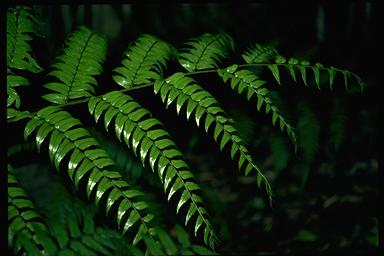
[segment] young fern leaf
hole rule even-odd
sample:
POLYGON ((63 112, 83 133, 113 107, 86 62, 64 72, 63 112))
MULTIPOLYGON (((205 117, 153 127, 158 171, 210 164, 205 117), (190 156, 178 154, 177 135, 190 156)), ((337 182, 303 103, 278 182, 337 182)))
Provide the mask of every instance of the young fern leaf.
POLYGON ((24 6, 18 6, 14 7, 10 7, 7 12, 7 67, 16 69, 25 70, 33 73, 37 73, 43 70, 32 56, 32 49, 28 42, 33 39, 32 35, 37 35, 36 24, 37 22, 34 16, 32 8, 24 6))
POLYGON ((165 80, 158 80, 155 82, 154 89, 155 94, 159 94, 166 107, 175 102, 178 115, 182 107, 186 105, 186 110, 187 120, 194 112, 194 118, 197 125, 203 124, 207 133, 210 127, 214 125, 214 138, 216 142, 220 144, 220 151, 228 144, 231 146, 231 157, 233 160, 238 159, 238 166, 239 170, 244 168, 246 176, 254 169, 257 174, 257 181, 259 188, 263 182, 266 190, 271 200, 272 194, 270 184, 259 168, 254 162, 250 154, 244 145, 243 141, 239 136, 236 130, 216 99, 210 93, 206 91, 191 78, 187 76, 183 73, 179 72, 174 74, 165 80))
POLYGON ((242 56, 246 62, 247 63, 272 63, 275 59, 278 54, 277 50, 272 46, 268 45, 269 46, 264 46, 256 43, 255 46, 251 47, 247 50, 245 52, 242 56))
POLYGON ((74 31, 66 40, 62 54, 56 57, 56 62, 50 67, 53 69, 48 75, 55 78, 56 81, 45 84, 44 87, 54 92, 43 96, 43 98, 55 104, 65 104, 70 100, 93 95, 95 91, 94 87, 97 86, 97 80, 93 77, 102 73, 102 63, 105 61, 107 45, 105 37, 93 32, 84 26, 81 26, 74 31))
POLYGON ((187 209, 185 221, 185 226, 195 215, 194 230, 196 236, 199 229, 203 229, 205 243, 213 249, 218 240, 214 231, 208 218, 208 213, 202 205, 202 198, 197 194, 200 190, 199 186, 195 181, 193 174, 189 170, 188 165, 184 162, 182 153, 177 148, 170 136, 163 128, 162 124, 156 119, 151 117, 151 113, 147 110, 141 107, 133 98, 118 91, 113 91, 102 96, 102 98, 94 97, 91 98, 88 105, 90 112, 94 116, 96 123, 104 113, 104 123, 106 131, 113 120, 116 137, 122 142, 122 137, 129 148, 131 148, 135 155, 140 157, 144 166, 147 161, 153 172, 157 171, 159 177, 164 186, 164 190, 169 201, 173 196, 178 195, 178 202, 176 212, 178 213, 183 206, 187 209))
POLYGON ((227 57, 230 51, 234 49, 234 43, 232 38, 227 34, 223 33, 214 35, 207 33, 195 38, 189 40, 186 44, 191 47, 183 49, 178 55, 178 61, 187 71, 192 72, 197 70, 213 68, 218 68, 217 63, 222 57, 227 57))
POLYGON ((150 83, 151 79, 158 79, 162 74, 163 68, 166 67, 166 62, 170 57, 173 51, 172 46, 165 42, 164 42, 152 35, 144 34, 135 41, 133 45, 129 46, 122 63, 123 66, 115 68, 113 78, 121 87, 128 88, 137 85, 150 83))
POLYGON ((248 70, 237 70, 238 66, 236 64, 227 68, 218 70, 218 74, 222 77, 224 82, 230 81, 231 89, 239 94, 246 94, 247 99, 250 100, 255 94, 257 97, 257 110, 260 111, 263 104, 265 104, 265 113, 267 114, 272 111, 272 124, 275 125, 277 120, 279 121, 279 126, 281 131, 283 132, 285 127, 287 133, 296 149, 297 151, 297 139, 296 134, 294 129, 287 119, 283 116, 281 112, 278 108, 273 102, 269 95, 270 94, 269 90, 265 87, 263 87, 266 81, 262 80, 256 75, 252 72, 248 70))
POLYGON ((39 151, 43 142, 49 139, 49 155, 57 170, 60 170, 63 159, 69 158, 67 165, 67 174, 78 189, 79 184, 85 184, 88 198, 93 195, 97 206, 100 207, 100 201, 106 201, 106 215, 110 213, 112 208, 116 209, 114 218, 124 234, 128 231, 132 230, 134 226, 140 226, 134 237, 133 244, 137 244, 142 238, 147 233, 152 235, 151 221, 154 217, 152 213, 147 213, 148 204, 137 197, 142 194, 138 191, 130 188, 129 184, 123 180, 121 174, 117 171, 114 163, 109 157, 105 151, 99 147, 98 142, 92 137, 86 129, 82 128, 81 122, 73 117, 68 113, 55 106, 49 106, 39 111, 27 124, 25 128, 24 135, 25 139, 36 130, 36 143, 39 151))
POLYGON ((23 188, 21 188, 14 174, 12 167, 8 165, 7 177, 8 187, 8 227, 10 247, 14 247, 14 255, 21 255, 23 251, 29 255, 42 255, 42 251, 49 255, 53 255, 57 249, 55 244, 49 235, 48 228, 42 220, 42 218, 36 209, 33 203, 29 198, 23 188))
POLYGON ((296 74, 298 70, 305 85, 309 85, 307 79, 308 75, 307 71, 313 73, 314 82, 319 90, 321 85, 320 76, 321 72, 327 72, 329 77, 329 85, 332 90, 333 83, 336 74, 341 74, 344 79, 345 87, 347 88, 350 81, 354 79, 360 87, 362 93, 366 86, 364 81, 359 76, 352 72, 334 67, 325 67, 319 63, 311 64, 309 61, 305 60, 300 61, 294 58, 287 59, 279 54, 276 49, 270 46, 264 46, 257 44, 255 46, 248 49, 242 56, 246 63, 251 64, 255 64, 255 66, 267 66, 270 70, 278 83, 281 84, 280 79, 280 72, 279 68, 281 67, 287 70, 295 82, 297 81, 296 74))

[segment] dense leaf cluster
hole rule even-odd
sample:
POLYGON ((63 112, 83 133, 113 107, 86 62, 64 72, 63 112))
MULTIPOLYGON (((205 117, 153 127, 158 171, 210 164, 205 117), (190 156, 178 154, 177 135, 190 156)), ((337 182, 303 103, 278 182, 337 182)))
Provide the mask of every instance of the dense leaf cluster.
MULTIPOLYGON (((227 34, 205 34, 187 41, 184 48, 178 49, 154 36, 145 34, 129 45, 121 61, 121 66, 114 69, 112 78, 124 89, 117 91, 110 91, 102 95, 97 95, 97 76, 103 73, 103 64, 108 55, 106 38, 83 26, 78 28, 69 35, 54 62, 48 69, 50 82, 42 86, 51 92, 42 96, 50 104, 34 113, 19 110, 21 103, 15 87, 28 84, 28 79, 16 74, 19 68, 32 72, 39 72, 43 70, 32 56, 32 49, 28 43, 34 37, 36 21, 29 6, 9 8, 7 15, 7 84, 8 100, 7 118, 10 123, 26 118, 30 119, 24 129, 25 141, 34 133, 37 150, 47 153, 53 165, 63 177, 68 177, 80 194, 86 194, 88 200, 94 202, 100 213, 111 219, 117 229, 130 238, 132 254, 141 255, 140 247, 152 254, 203 254, 212 253, 219 241, 211 222, 200 187, 181 152, 161 122, 126 92, 151 85, 154 93, 160 97, 165 106, 175 105, 177 113, 185 113, 188 120, 191 118, 208 133, 213 133, 213 138, 221 150, 229 149, 230 156, 247 176, 255 172, 258 186, 266 191, 272 201, 272 191, 270 183, 255 162, 244 140, 218 100, 191 76, 204 72, 218 74, 218 80, 230 83, 230 88, 238 94, 246 94, 248 101, 255 95, 257 99, 256 109, 261 112, 264 104, 266 114, 272 113, 272 125, 278 122, 281 131, 285 130, 294 145, 298 146, 295 128, 275 103, 267 86, 271 82, 260 78, 253 69, 269 69, 277 82, 281 84, 280 69, 285 68, 296 82, 296 71, 300 74, 304 84, 308 84, 307 70, 312 70, 315 85, 320 88, 320 72, 328 72, 331 88, 336 74, 342 74, 347 85, 353 77, 363 89, 364 84, 358 76, 351 72, 331 67, 327 68, 320 64, 311 65, 307 60, 286 59, 271 46, 254 45, 243 53, 244 63, 221 67, 222 60, 230 56, 235 47, 233 39, 227 34), (162 184, 167 199, 176 201, 176 212, 185 218, 185 226, 192 225, 195 236, 212 249, 192 244, 181 226, 177 226, 178 243, 174 242, 157 221, 156 214, 143 196, 145 192, 142 188, 133 186, 123 175, 108 153, 85 127, 82 122, 63 109, 67 106, 87 102, 89 113, 96 122, 103 120, 105 132, 112 128, 117 141, 124 143, 129 150, 156 174, 162 184), (170 73, 166 65, 175 59, 179 65, 179 70, 170 73)), ((103 241, 102 232, 94 227, 92 216, 82 213, 81 217, 69 220, 69 231, 61 224, 54 222, 45 222, 16 180, 9 166, 8 195, 9 228, 12 238, 9 245, 15 253, 24 252, 30 255, 37 255, 40 251, 50 255, 92 255, 96 254, 111 255, 116 248, 103 241)), ((313 145, 318 137, 312 138, 304 133, 302 139, 313 145)), ((312 159, 315 148, 309 148, 307 157, 312 159)), ((305 129, 305 123, 300 123, 299 129, 305 129)))

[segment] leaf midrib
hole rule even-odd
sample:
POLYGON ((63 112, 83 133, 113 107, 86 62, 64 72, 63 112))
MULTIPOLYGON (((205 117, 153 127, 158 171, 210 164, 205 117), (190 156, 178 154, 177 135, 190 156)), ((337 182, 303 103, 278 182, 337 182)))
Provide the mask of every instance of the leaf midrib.
POLYGON ((91 33, 88 37, 84 45, 84 46, 81 51, 78 60, 78 65, 76 65, 71 81, 69 82, 67 94, 65 97, 65 101, 64 104, 68 103, 69 97, 69 95, 72 89, 73 85, 73 84, 78 73, 78 69, 79 69, 82 58, 85 51, 86 50, 89 43, 91 39, 95 34, 96 33, 92 32, 91 33))

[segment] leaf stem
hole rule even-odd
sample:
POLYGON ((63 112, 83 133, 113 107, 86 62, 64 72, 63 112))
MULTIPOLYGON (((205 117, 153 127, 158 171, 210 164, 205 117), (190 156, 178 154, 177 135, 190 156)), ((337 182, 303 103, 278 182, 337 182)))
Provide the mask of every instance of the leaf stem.
MULTIPOLYGON (((238 67, 240 68, 251 67, 255 67, 266 66, 271 64, 280 65, 278 66, 292 65, 296 65, 294 64, 290 64, 280 63, 282 64, 274 63, 253 63, 251 64, 239 64, 238 67)), ((82 99, 70 101, 66 103, 57 105, 59 107, 64 107, 76 105, 88 102, 90 97, 87 97, 82 99)), ((219 68, 215 69, 210 69, 197 71, 187 72, 183 74, 187 75, 195 75, 211 73, 215 73, 222 68, 219 68)), ((154 85, 154 81, 150 83, 126 88, 119 90, 121 92, 126 92, 140 89, 148 87, 154 85)), ((7 120, 7 123, 13 123, 24 119, 28 117, 31 118, 38 112, 36 111, 27 116, 12 118, 14 119, 7 120)), ((352 72, 348 71, 346 71, 355 77, 359 80, 361 80, 359 76, 352 72)), ((338 72, 342 72, 344 70, 336 68, 333 67, 334 70, 338 72)), ((328 70, 330 68, 322 67, 318 67, 316 68, 328 70)), ((311 65, 307 65, 304 67, 311 67, 311 65)), ((94 97, 100 97, 103 95, 98 95, 94 97)), ((297 67, 301 64, 296 64, 297 67)))

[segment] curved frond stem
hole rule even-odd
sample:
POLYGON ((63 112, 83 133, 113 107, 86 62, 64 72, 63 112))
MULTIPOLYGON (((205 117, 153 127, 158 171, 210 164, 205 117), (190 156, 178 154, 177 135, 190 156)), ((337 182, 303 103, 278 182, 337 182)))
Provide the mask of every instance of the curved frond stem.
POLYGON ((63 111, 57 107, 49 106, 39 111, 30 122, 26 125, 24 134, 25 140, 33 132, 37 129, 36 140, 37 147, 39 151, 42 143, 50 137, 49 144, 49 156, 56 169, 60 172, 60 166, 61 162, 66 156, 71 155, 68 161, 67 174, 77 188, 81 180, 86 179, 86 189, 88 198, 95 193, 95 200, 97 207, 102 198, 107 198, 106 209, 107 216, 114 204, 118 209, 115 214, 118 225, 122 230, 124 234, 131 229, 133 225, 139 221, 140 227, 133 242, 134 244, 140 241, 143 235, 148 234, 154 240, 150 223, 153 218, 153 214, 149 213, 143 217, 143 210, 148 208, 148 203, 134 198, 141 195, 138 191, 131 189, 129 184, 124 180, 121 175, 116 169, 115 163, 111 160, 105 151, 99 147, 98 143, 90 134, 87 130, 81 127, 81 122, 73 117, 67 112, 63 111), (129 217, 125 220, 122 219, 129 214, 129 217))
MULTIPOLYGON (((315 65, 306 65, 298 63, 298 64, 275 63, 274 63, 273 64, 273 65, 285 67, 287 68, 291 66, 291 67, 304 68, 315 68, 321 70, 328 71, 333 70, 336 72, 342 73, 346 73, 354 77, 358 82, 361 87, 362 85, 362 91, 365 87, 365 84, 361 78, 360 76, 359 76, 355 73, 351 71, 342 69, 341 68, 331 67, 322 67, 315 65)), ((239 64, 238 67, 267 67, 272 64, 270 63, 251 63, 247 64, 239 64)))
POLYGON ((252 170, 256 170, 257 179, 257 183, 260 188, 263 183, 271 201, 272 193, 271 187, 267 179, 263 174, 260 169, 254 162, 243 141, 232 124, 232 122, 215 98, 210 93, 206 91, 191 78, 180 72, 175 74, 164 80, 158 80, 154 86, 154 93, 160 95, 162 102, 168 107, 171 103, 176 103, 176 110, 179 115, 181 108, 186 107, 186 116, 188 120, 193 115, 197 126, 203 124, 207 134, 210 127, 214 126, 214 139, 220 146, 221 151, 228 143, 231 149, 230 151, 232 160, 238 159, 238 170, 244 169, 245 175, 248 175, 252 170))
POLYGON ((163 184, 165 193, 167 194, 169 201, 178 190, 180 195, 176 211, 178 213, 181 207, 190 200, 188 213, 186 217, 186 224, 196 212, 197 214, 197 220, 195 228, 195 235, 200 227, 204 224, 204 241, 213 248, 217 241, 216 235, 213 230, 210 222, 206 217, 207 211, 200 204, 202 200, 194 191, 200 190, 198 184, 194 182, 193 175, 189 170, 188 166, 184 161, 181 153, 178 149, 168 133, 162 128, 162 124, 156 119, 151 117, 150 112, 142 107, 129 96, 119 91, 114 91, 104 95, 101 99, 94 97, 89 102, 89 111, 95 118, 96 123, 104 111, 104 123, 106 131, 113 118, 116 135, 119 141, 122 141, 122 135, 127 146, 132 150, 135 155, 139 155, 144 167, 148 161, 153 172, 157 171, 158 176, 163 184))
POLYGON ((297 138, 295 130, 290 123, 287 118, 285 118, 281 111, 275 103, 270 96, 270 91, 265 87, 266 81, 261 79, 255 74, 247 69, 243 69, 237 70, 238 66, 235 64, 225 69, 219 70, 218 73, 223 79, 225 84, 230 79, 230 85, 231 89, 240 95, 246 94, 247 100, 251 100, 252 97, 256 95, 257 97, 257 110, 261 113, 261 108, 264 103, 265 105, 265 112, 267 115, 270 111, 272 114, 272 124, 275 126, 277 120, 279 120, 280 125, 280 130, 284 132, 284 127, 295 148, 295 151, 297 151, 297 138))
MULTIPOLYGON (((77 100, 68 101, 67 103, 56 105, 59 107, 64 108, 68 106, 71 106, 86 103, 89 101, 90 97, 85 97, 85 98, 77 100)), ((217 72, 222 69, 218 68, 219 69, 209 69, 189 72, 183 73, 186 75, 191 76, 203 74, 213 73, 217 73, 217 72)), ((141 89, 153 86, 155 82, 144 84, 118 90, 121 92, 127 92, 141 89)), ((332 68, 338 72, 346 72, 354 77, 363 87, 361 88, 365 88, 365 85, 362 79, 356 74, 352 72, 337 68, 332 68)), ((252 64, 239 64, 237 68, 258 67, 266 67, 271 64, 265 63, 254 63, 252 64)), ((22 116, 14 118, 8 119, 6 123, 14 123, 29 117, 30 118, 34 116, 38 112, 36 111, 27 116, 22 116)), ((330 70, 330 68, 322 67, 318 67, 319 69, 326 70, 330 70)), ((275 64, 281 66, 288 66, 288 64, 275 64)), ((100 97, 104 95, 96 95, 95 97, 100 97)), ((314 66, 308 65, 304 67, 312 67, 314 66)), ((296 64, 296 66, 304 66, 300 65, 296 64)))

